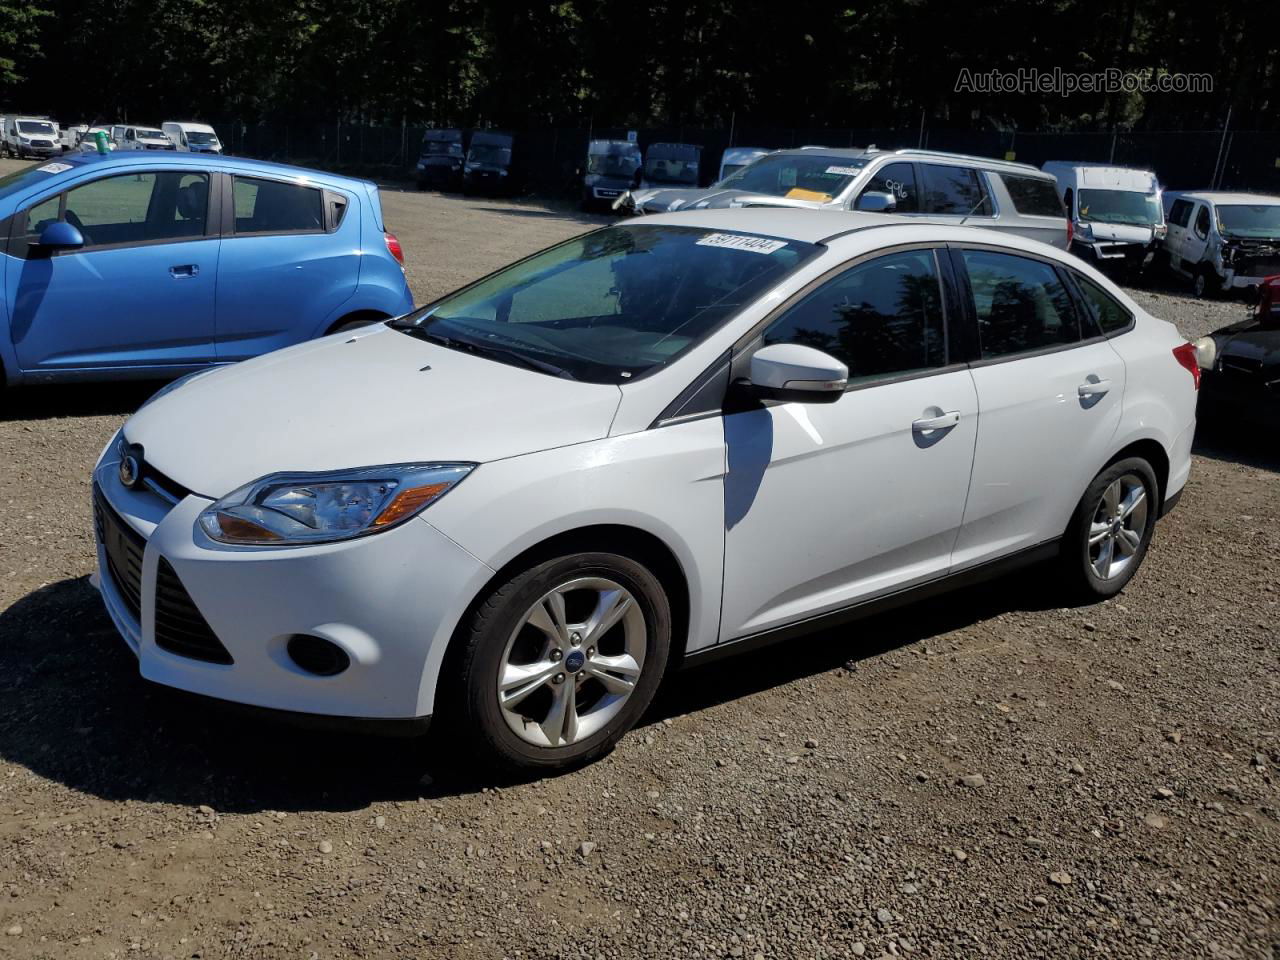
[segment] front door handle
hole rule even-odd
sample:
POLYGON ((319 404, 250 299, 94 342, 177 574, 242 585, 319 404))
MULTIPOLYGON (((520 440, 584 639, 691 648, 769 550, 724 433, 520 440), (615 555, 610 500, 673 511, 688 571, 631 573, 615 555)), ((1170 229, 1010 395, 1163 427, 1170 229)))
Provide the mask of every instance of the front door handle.
POLYGON ((950 411, 937 416, 913 420, 912 427, 914 431, 922 432, 946 429, 956 426, 960 422, 961 416, 960 411, 950 411))
POLYGON ((1109 392, 1112 382, 1108 379, 1101 379, 1094 381, 1087 381, 1079 385, 1078 390, 1079 397, 1084 398, 1104 395, 1109 392))
POLYGON ((199 266, 196 264, 181 265, 171 266, 169 269, 170 275, 176 278, 196 277, 199 272, 199 266))

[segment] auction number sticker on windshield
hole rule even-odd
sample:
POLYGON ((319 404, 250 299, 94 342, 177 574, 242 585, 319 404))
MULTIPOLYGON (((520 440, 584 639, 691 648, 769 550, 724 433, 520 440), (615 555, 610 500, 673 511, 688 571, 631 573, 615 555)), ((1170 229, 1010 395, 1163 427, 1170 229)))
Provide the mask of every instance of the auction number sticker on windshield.
POLYGON ((723 233, 712 233, 696 241, 696 245, 733 249, 768 255, 788 245, 785 241, 773 240, 764 238, 723 233))
POLYGON ((826 168, 825 173, 828 174, 842 176, 857 176, 860 172, 859 168, 846 166, 833 165, 826 168))
POLYGON ((72 165, 59 162, 53 162, 37 168, 39 172, 44 172, 54 174, 72 169, 72 165))

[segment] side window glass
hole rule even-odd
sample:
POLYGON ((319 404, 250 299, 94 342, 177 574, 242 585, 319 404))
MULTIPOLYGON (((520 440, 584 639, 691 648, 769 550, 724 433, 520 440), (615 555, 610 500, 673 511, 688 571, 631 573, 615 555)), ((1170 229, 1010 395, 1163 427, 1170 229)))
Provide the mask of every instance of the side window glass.
POLYGON ((1018 213, 1025 215, 1063 217, 1063 203, 1059 198, 1054 181, 1043 179, 1002 174, 1001 178, 1018 213))
POLYGON ((1209 233, 1210 225, 1208 207, 1203 204, 1199 206, 1195 222, 1195 234, 1202 239, 1207 238, 1209 233))
POLYGON ((1092 308, 1104 333, 1112 333, 1125 328, 1131 323, 1133 318, 1129 311, 1094 282, 1083 276, 1072 272, 1081 292, 1092 308))
POLYGON ((922 164, 923 211, 929 213, 983 216, 991 216, 991 204, 976 172, 969 168, 930 164, 922 164))
POLYGON ((946 364, 945 324, 935 256, 930 249, 888 255, 854 267, 820 287, 773 322, 764 332, 763 344, 796 343, 821 349, 848 365, 850 381, 931 369, 946 364))
POLYGON ((919 201, 913 164, 900 162, 887 164, 872 176, 863 192, 875 192, 891 194, 896 200, 894 212, 909 213, 919 212, 919 201))
POLYGON ((30 208, 27 212, 25 220, 24 234, 29 242, 35 242, 46 227, 50 224, 58 220, 60 195, 55 195, 30 208))
POLYGON ((134 244, 203 236, 208 205, 209 177, 205 173, 146 172, 125 174, 101 179, 70 190, 67 195, 65 219, 80 229, 85 239, 85 249, 109 245, 134 244))
POLYGON ((988 359, 1074 343, 1080 340, 1080 330, 1067 292, 1054 269, 1045 263, 1016 256, 977 250, 962 250, 961 254, 968 274, 977 316, 982 357, 988 359))
POLYGON ((271 180, 241 177, 234 177, 233 198, 235 214, 235 230, 236 234, 311 232, 321 232, 324 227, 323 196, 320 189, 271 180))

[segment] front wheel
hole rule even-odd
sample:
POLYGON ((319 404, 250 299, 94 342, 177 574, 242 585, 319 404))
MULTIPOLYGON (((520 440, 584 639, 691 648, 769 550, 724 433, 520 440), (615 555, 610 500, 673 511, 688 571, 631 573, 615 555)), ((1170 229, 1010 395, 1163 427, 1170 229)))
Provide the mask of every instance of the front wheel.
POLYGON ((1198 270, 1193 278, 1192 285, 1194 296, 1200 299, 1211 299, 1216 297, 1220 294, 1222 287, 1221 280, 1211 267, 1205 266, 1198 270))
POLYGON ((568 555, 538 564, 497 587, 478 605, 448 680, 458 694, 445 719, 454 740, 487 760, 490 765, 509 772, 564 769, 597 759, 608 751, 636 723, 653 698, 666 667, 672 634, 671 606, 659 580, 646 567, 621 555, 591 552, 568 555))
POLYGON ((1145 460, 1135 457, 1119 461, 1107 467, 1094 478, 1078 505, 1063 542, 1062 559, 1070 591, 1086 599, 1104 599, 1119 593, 1134 575, 1145 557, 1159 512, 1159 489, 1153 470, 1145 460))

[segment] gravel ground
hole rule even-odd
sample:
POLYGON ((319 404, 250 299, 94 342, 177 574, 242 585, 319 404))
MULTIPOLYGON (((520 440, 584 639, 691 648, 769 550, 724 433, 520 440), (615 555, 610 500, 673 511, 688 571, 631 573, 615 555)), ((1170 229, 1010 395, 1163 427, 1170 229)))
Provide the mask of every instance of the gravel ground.
MULTIPOLYGON (((230 716, 145 685, 87 583, 92 561, 87 475, 98 450, 149 388, 90 387, 11 394, 0 423, 0 957, 94 958, 585 957, 1230 957, 1275 958, 1280 944, 1280 694, 1277 575, 1280 558, 1280 460, 1271 437, 1201 439, 1190 485, 1178 509, 1160 525, 1144 568, 1122 596, 1102 605, 1062 609, 1042 570, 674 678, 644 724, 597 766, 540 782, 491 785, 442 763, 421 743, 324 736, 230 716)), ((386 190, 386 220, 405 244, 414 291, 421 300, 583 227, 584 219, 539 206, 386 190)), ((1203 304, 1150 289, 1135 296, 1193 337, 1241 313, 1240 304, 1203 304)))

